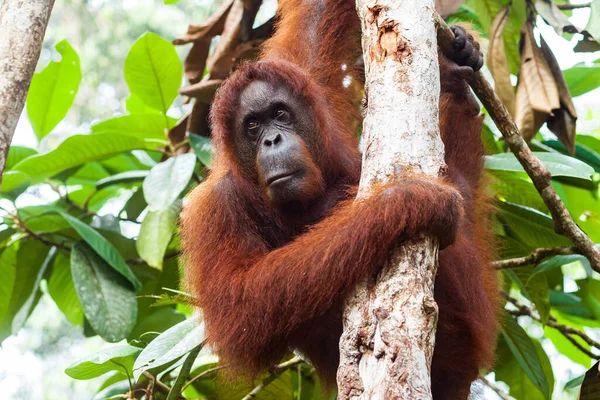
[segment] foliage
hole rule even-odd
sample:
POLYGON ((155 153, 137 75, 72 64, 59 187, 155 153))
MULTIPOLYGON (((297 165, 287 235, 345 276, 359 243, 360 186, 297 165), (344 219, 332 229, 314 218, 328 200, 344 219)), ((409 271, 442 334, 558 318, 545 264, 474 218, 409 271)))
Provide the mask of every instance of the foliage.
MULTIPOLYGON (((233 382, 210 350, 203 348, 204 330, 200 315, 190 313, 190 296, 181 290, 177 259, 180 251, 176 220, 186 193, 204 179, 210 167, 212 144, 208 133, 188 122, 207 110, 198 99, 191 116, 173 117, 184 69, 175 48, 167 39, 148 31, 132 45, 120 70, 129 90, 126 115, 113 115, 92 125, 89 133, 70 135, 57 145, 45 142, 67 114, 76 97, 82 79, 78 51, 65 40, 55 45, 61 61, 53 61, 35 75, 27 100, 27 113, 40 147, 11 146, 0 192, 0 275, 0 341, 19 331, 45 291, 72 324, 84 327, 85 334, 120 344, 74 362, 65 372, 73 379, 89 379, 109 373, 96 398, 123 398, 133 391, 138 398, 153 386, 156 398, 242 398, 259 385, 267 383, 256 399, 326 399, 310 365, 295 362, 253 380, 233 382), (54 192, 43 204, 20 206, 28 195, 42 189, 54 192)), ((576 130, 572 96, 580 96, 600 87, 600 64, 580 65, 558 72, 546 44, 535 40, 535 17, 538 13, 562 36, 574 33, 565 13, 548 1, 468 0, 450 19, 470 22, 489 42, 488 65, 496 84, 496 90, 531 142, 531 146, 553 174, 553 185, 573 217, 595 242, 600 243, 600 130, 576 130), (516 89, 510 77, 519 74, 516 89), (521 35, 523 43, 520 53, 517 41, 521 35), (559 140, 543 127, 544 122, 559 140)), ((494 370, 496 380, 507 384, 511 395, 518 399, 547 399, 582 392, 582 398, 595 398, 599 355, 600 299, 600 277, 579 254, 559 253, 502 270, 506 303, 494 370), (569 374, 567 385, 560 385, 554 369, 556 352, 589 369, 586 375, 569 374)), ((490 185, 498 205, 495 229, 502 259, 525 257, 542 248, 562 248, 573 244, 555 232, 549 212, 513 155, 507 152, 491 124, 484 129, 490 185)), ((587 47, 597 31, 591 20, 598 20, 600 5, 593 1, 589 28, 580 31, 587 47)), ((187 41, 203 44, 207 38, 200 36, 187 41)), ((205 69, 206 59, 201 59, 202 74, 216 73, 205 69)), ((206 49, 209 59, 223 53, 206 49)), ((223 59, 237 59, 235 54, 224 54, 223 59)), ((220 35, 211 25, 210 35, 220 35)), ((207 92, 195 93, 204 100, 207 92)), ((213 59, 212 66, 223 66, 213 59)))

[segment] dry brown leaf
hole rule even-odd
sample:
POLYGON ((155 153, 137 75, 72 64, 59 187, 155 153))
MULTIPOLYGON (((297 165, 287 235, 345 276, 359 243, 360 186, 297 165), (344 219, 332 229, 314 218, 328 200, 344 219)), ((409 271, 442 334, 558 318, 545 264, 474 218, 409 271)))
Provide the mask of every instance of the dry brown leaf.
POLYGON ((215 93, 217 89, 224 81, 216 78, 215 80, 204 80, 194 84, 190 85, 179 90, 180 94, 196 98, 197 101, 203 102, 207 104, 211 104, 215 93))
POLYGON ((193 42, 193 45, 184 63, 184 67, 185 75, 189 82, 193 84, 201 80, 206 64, 212 38, 221 34, 224 28, 226 19, 232 7, 233 0, 231 0, 222 4, 217 11, 208 18, 204 23, 199 25, 193 24, 189 25, 186 35, 173 41, 176 46, 193 42))
POLYGON ((203 24, 189 24, 187 33, 182 37, 174 40, 172 44, 179 45, 185 44, 203 39, 209 39, 216 35, 220 35, 224 28, 226 19, 235 0, 228 0, 223 3, 203 24))
POLYGON ((560 110, 555 110, 554 115, 548 120, 547 125, 548 129, 552 131, 569 152, 573 156, 575 152, 576 124, 576 118, 574 118, 564 109, 558 109, 560 110))
POLYGON ((577 119, 577 115, 569 89, 561 69, 553 53, 543 38, 541 36, 541 51, 552 74, 553 74, 558 90, 561 107, 565 108, 573 118, 577 119))
POLYGON ((515 95, 513 87, 510 80, 510 73, 504 45, 503 32, 505 26, 507 22, 510 11, 510 6, 506 6, 497 14, 492 23, 490 30, 487 63, 490 71, 494 80, 496 93, 511 115, 515 116, 515 95))
POLYGON ((435 7, 437 12, 444 18, 452 14, 463 4, 465 0, 435 0, 435 7))
POLYGON ((557 34, 561 35, 565 32, 570 33, 577 33, 581 31, 571 23, 566 15, 550 0, 536 0, 535 5, 536 10, 549 25, 553 27, 557 34))
POLYGON ((207 61, 207 66, 209 71, 210 79, 223 79, 228 76, 234 61, 234 53, 236 48, 240 41, 240 34, 242 18, 244 13, 244 5, 242 0, 235 0, 226 18, 225 25, 218 44, 212 55, 210 55, 207 61))
POLYGON ((515 108, 515 122, 521 134, 525 140, 529 142, 537 133, 543 124, 550 116, 550 114, 534 110, 531 105, 527 88, 525 86, 524 82, 520 82, 517 86, 515 108))
MULTIPOLYGON (((519 86, 527 90, 528 99, 532 109, 552 115, 552 110, 560 108, 558 89, 553 76, 535 40, 533 33, 533 27, 532 23, 528 21, 524 25, 521 32, 521 62, 519 70, 519 86)), ((517 98, 517 107, 519 102, 517 98)))
POLYGON ((554 55, 542 36, 541 41, 541 51, 555 79, 559 94, 560 106, 560 110, 554 110, 554 116, 549 119, 547 126, 552 131, 568 150, 573 155, 575 148, 576 126, 577 114, 566 82, 563 74, 554 55))

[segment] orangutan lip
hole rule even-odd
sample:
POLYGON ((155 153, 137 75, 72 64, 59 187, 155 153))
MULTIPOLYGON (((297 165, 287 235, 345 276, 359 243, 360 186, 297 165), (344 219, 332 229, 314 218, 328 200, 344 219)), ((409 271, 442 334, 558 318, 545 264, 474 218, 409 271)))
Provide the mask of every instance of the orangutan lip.
POLYGON ((285 172, 277 174, 268 178, 266 183, 268 184, 266 185, 270 185, 276 182, 293 176, 300 172, 302 170, 297 170, 290 173, 291 172, 285 172))

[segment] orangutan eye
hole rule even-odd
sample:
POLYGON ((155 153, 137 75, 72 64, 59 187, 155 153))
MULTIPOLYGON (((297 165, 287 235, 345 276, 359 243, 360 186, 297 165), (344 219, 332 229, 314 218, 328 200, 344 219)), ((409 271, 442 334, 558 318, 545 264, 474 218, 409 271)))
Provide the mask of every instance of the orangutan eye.
POLYGON ((289 114, 287 110, 286 109, 282 107, 278 107, 275 111, 274 115, 276 120, 285 121, 289 118, 289 114))
POLYGON ((252 136, 256 136, 258 133, 258 129, 260 125, 259 122, 253 119, 246 121, 246 128, 248 133, 252 136))

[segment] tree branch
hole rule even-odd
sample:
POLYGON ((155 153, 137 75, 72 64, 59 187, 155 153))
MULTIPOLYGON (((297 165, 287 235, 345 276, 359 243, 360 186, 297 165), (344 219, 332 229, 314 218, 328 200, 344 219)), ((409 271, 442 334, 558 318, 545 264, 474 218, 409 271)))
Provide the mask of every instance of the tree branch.
MULTIPOLYGON (((579 350, 590 357, 596 359, 600 359, 600 355, 596 354, 582 346, 573 336, 577 336, 590 346, 600 350, 600 343, 591 338, 584 332, 566 325, 558 323, 554 316, 550 315, 547 324, 547 326, 557 330, 579 350)), ((518 309, 510 313, 516 316, 528 316, 536 321, 541 323, 541 320, 538 314, 529 307, 520 303, 517 299, 509 296, 506 292, 502 292, 503 297, 514 306, 518 309)))
POLYGON ((521 257, 496 261, 491 264, 497 270, 514 268, 529 265, 536 265, 546 258, 558 255, 568 255, 579 254, 576 247, 556 247, 554 248, 539 248, 534 250, 530 255, 521 257))
POLYGON ((515 398, 509 395, 493 383, 491 382, 482 375, 479 375, 479 380, 486 386, 495 392, 501 399, 506 400, 516 400, 515 398))
MULTIPOLYGON (((550 212, 553 219, 556 232, 570 239, 575 245, 581 254, 589 260, 591 267, 600 274, 600 252, 591 240, 574 221, 560 198, 551 184, 551 173, 532 152, 520 133, 515 123, 506 108, 496 95, 493 89, 485 79, 482 73, 478 70, 470 83, 473 90, 486 109, 505 139, 508 146, 531 179, 533 183, 550 212)), ((440 16, 436 14, 436 21, 438 37, 438 45, 443 49, 450 48, 454 36, 452 32, 440 16)))
POLYGON ((591 6, 591 2, 587 3, 579 4, 557 4, 556 6, 561 10, 572 10, 577 9, 586 8, 591 6))
MULTIPOLYGON (((391 181, 401 181, 409 175, 437 177, 445 170, 443 143, 439 135, 439 111, 440 81, 434 20, 434 0, 357 0, 357 8, 362 28, 362 44, 365 69, 365 116, 363 122, 363 161, 358 198, 368 195, 371 185, 384 184, 391 181)), ((437 308, 433 295, 433 287, 437 266, 438 241, 424 234, 391 249, 374 286, 361 281, 346 299, 343 318, 344 330, 340 340, 340 362, 337 374, 339 400, 392 398, 403 399, 431 399, 430 369, 434 346, 437 308)))
POLYGON ((53 5, 55 0, 4 0, 0 5, 0 148, 0 184, 1 184, 8 151, 16 127, 24 105, 27 93, 40 53, 45 32, 53 5))

